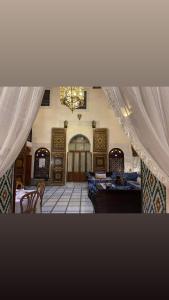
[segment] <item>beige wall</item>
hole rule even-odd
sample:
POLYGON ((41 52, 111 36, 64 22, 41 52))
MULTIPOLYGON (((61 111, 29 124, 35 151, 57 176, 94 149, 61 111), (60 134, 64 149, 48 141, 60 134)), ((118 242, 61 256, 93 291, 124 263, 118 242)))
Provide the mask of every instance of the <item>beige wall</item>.
MULTIPOLYGON (((50 151, 51 145, 51 127, 64 127, 64 120, 68 120, 67 137, 67 150, 70 139, 77 134, 82 134, 86 136, 90 141, 91 145, 91 152, 93 145, 93 130, 91 124, 92 120, 95 120, 98 128, 108 128, 109 142, 109 150, 115 147, 119 147, 124 151, 125 155, 125 170, 133 169, 133 160, 130 145, 127 138, 124 134, 112 109, 112 108, 108 102, 102 89, 97 89, 87 88, 87 110, 77 110, 72 113, 69 109, 60 103, 59 96, 59 88, 51 88, 51 103, 50 107, 41 107, 39 111, 36 119, 33 126, 33 134, 32 147, 33 161, 35 151, 40 147, 47 147, 50 151), (80 121, 78 120, 77 115, 79 113, 83 115, 80 121)), ((32 169, 32 177, 33 175, 33 167, 32 169)))

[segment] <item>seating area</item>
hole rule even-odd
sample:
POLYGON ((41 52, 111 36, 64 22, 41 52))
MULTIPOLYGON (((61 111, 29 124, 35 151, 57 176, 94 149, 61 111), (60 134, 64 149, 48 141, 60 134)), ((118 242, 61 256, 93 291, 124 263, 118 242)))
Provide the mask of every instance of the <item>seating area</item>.
POLYGON ((22 184, 20 189, 16 189, 15 209, 15 213, 19 214, 50 213, 57 213, 61 214, 68 213, 78 214, 85 213, 142 213, 141 192, 140 176, 137 172, 131 173, 124 173, 120 175, 114 172, 98 173, 88 172, 88 179, 87 183, 68 183, 63 187, 49 186, 45 187, 45 182, 40 180, 37 186, 24 187, 22 184), (122 185, 115 181, 119 178, 123 179, 122 185))
POLYGON ((15 213, 17 214, 52 213, 142 213, 141 188, 141 178, 139 172, 87 172, 87 184, 78 184, 70 183, 65 186, 57 187, 48 186, 47 188, 44 180, 38 180, 36 186, 24 186, 21 180, 16 182, 15 213))
POLYGON ((141 194, 141 181, 140 174, 136 172, 124 173, 118 173, 114 172, 95 174, 89 172, 88 177, 88 195, 92 202, 96 213, 142 213, 141 194))
POLYGON ((126 172, 122 173, 116 172, 97 173, 89 172, 88 175, 88 183, 89 195, 96 191, 97 184, 102 184, 103 188, 109 187, 109 189, 132 190, 135 189, 141 189, 141 176, 139 173, 135 172, 126 172), (121 182, 119 183, 116 182, 117 177, 121 179, 121 182))

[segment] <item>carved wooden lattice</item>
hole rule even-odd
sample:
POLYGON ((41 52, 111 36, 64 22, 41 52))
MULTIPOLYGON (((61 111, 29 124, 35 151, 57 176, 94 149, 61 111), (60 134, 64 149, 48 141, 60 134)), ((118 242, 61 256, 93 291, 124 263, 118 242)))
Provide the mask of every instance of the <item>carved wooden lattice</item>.
POLYGON ((105 128, 100 128, 98 129, 94 129, 93 132, 93 171, 95 172, 102 171, 106 172, 107 170, 107 146, 108 142, 107 133, 107 129, 105 128))
POLYGON ((93 168, 94 172, 103 172, 101 171, 106 172, 107 170, 107 154, 103 154, 95 153, 93 155, 93 168))
POLYGON ((107 153, 107 129, 105 128, 101 128, 97 129, 94 129, 93 132, 93 152, 96 153, 101 153, 99 152, 107 153))
POLYGON ((52 178, 53 182, 59 185, 64 185, 65 183, 65 167, 66 147, 66 129, 64 128, 52 128, 52 132, 51 149, 52 169, 52 178))
POLYGON ((66 144, 66 130, 63 128, 52 128, 52 134, 51 151, 54 152, 59 152, 57 151, 65 152, 66 144))
POLYGON ((112 172, 118 172, 123 173, 124 171, 124 154, 122 150, 118 148, 115 148, 111 150, 109 154, 109 171, 112 172))

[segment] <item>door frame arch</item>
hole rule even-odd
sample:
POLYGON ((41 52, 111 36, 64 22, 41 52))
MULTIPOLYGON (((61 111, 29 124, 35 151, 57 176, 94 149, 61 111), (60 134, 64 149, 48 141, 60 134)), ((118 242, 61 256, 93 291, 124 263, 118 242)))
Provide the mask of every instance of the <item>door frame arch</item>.
POLYGON ((112 148, 109 152, 109 171, 112 172, 119 172, 123 173, 124 171, 124 153, 122 149, 115 147, 116 148, 112 148), (121 165, 120 170, 113 170, 112 165, 112 161, 113 159, 117 161, 117 159, 121 160, 121 165))
POLYGON ((50 169, 50 153, 49 149, 48 149, 45 147, 41 147, 39 148, 35 151, 34 158, 34 178, 37 179, 44 179, 48 180, 49 179, 50 169), (46 169, 47 169, 45 177, 42 172, 42 175, 39 170, 39 174, 38 171, 38 167, 36 166, 39 162, 40 157, 41 158, 45 158, 45 166, 46 164, 46 158, 47 160, 47 164, 46 169), (38 151, 39 153, 41 149, 42 153, 42 156, 37 157, 38 151), (46 157, 45 155, 46 152, 46 157))
POLYGON ((88 163, 90 166, 90 171, 92 167, 92 159, 91 144, 88 138, 83 134, 77 133, 79 134, 76 134, 70 139, 68 144, 67 161, 67 181, 72 181, 79 182, 86 181, 87 179, 87 172, 89 168, 88 167, 88 163), (85 143, 85 142, 89 145, 89 149, 87 151, 85 148, 80 150, 76 148, 76 142, 75 145, 75 149, 73 150, 70 149, 70 145, 77 137, 83 137, 85 140, 84 145, 85 143), (75 156, 78 162, 76 168, 75 167, 75 156), (83 168, 81 163, 82 161, 82 155, 83 157, 83 164, 84 162, 83 168), (69 163, 70 163, 69 159, 71 159, 71 168, 70 167, 69 163), (81 170, 84 169, 84 171, 81 170))

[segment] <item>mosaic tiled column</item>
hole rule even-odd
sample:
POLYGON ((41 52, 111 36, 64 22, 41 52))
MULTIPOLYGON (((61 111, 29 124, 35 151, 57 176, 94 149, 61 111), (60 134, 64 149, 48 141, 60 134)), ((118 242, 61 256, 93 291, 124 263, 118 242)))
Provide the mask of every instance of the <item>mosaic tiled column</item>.
POLYGON ((143 213, 162 213, 160 214, 166 213, 166 189, 164 185, 154 176, 143 162, 141 162, 142 183, 142 189, 143 213))
POLYGON ((5 175, 1 178, 0 179, 0 213, 7 214, 12 212, 13 193, 13 181, 14 173, 13 166, 11 169, 7 171, 5 175))

